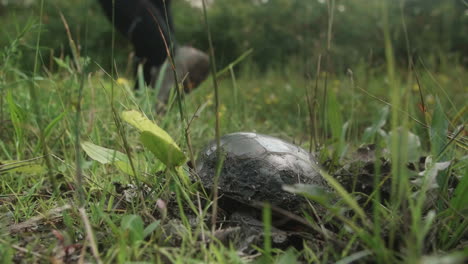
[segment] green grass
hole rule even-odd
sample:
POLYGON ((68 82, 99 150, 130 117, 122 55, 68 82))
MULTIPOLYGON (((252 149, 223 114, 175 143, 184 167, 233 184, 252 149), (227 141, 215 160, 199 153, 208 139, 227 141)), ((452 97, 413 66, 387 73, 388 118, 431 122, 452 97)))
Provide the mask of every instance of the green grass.
MULTIPOLYGON (((135 166, 136 178, 123 172, 111 164, 101 164, 88 158, 81 149, 85 210, 96 241, 100 259, 105 262, 124 262, 133 260, 186 262, 236 263, 242 261, 233 248, 227 248, 216 242, 201 243, 199 237, 209 229, 209 221, 191 225, 189 218, 206 219, 210 210, 196 202, 197 193, 203 200, 208 199, 196 185, 188 186, 173 180, 174 172, 164 172, 162 163, 141 145, 136 132, 127 125, 121 123, 135 166), (124 204, 117 202, 123 197, 115 189, 113 183, 135 183, 137 179, 153 188, 153 192, 124 204), (164 218, 155 205, 159 198, 165 201, 179 213, 164 218), (163 237, 171 224, 180 229, 178 246, 171 246, 171 238, 163 237), (155 225, 153 232, 141 239, 144 227, 155 225), (122 224, 133 214, 139 223, 122 224)), ((362 255, 384 262, 402 260, 410 262, 420 261, 423 255, 435 253, 447 256, 455 253, 467 231, 466 208, 466 141, 461 135, 453 142, 448 139, 436 144, 427 136, 432 133, 444 133, 440 118, 448 117, 446 124, 461 110, 443 106, 451 99, 454 106, 463 106, 462 98, 444 98, 443 94, 425 92, 428 113, 425 117, 418 109, 419 93, 413 90, 413 85, 401 85, 408 88, 409 100, 407 112, 394 111, 399 117, 408 119, 405 128, 419 136, 422 145, 416 149, 418 156, 440 152, 442 147, 444 159, 453 161, 442 182, 453 181, 456 177, 460 181, 454 195, 446 186, 436 193, 444 202, 432 205, 431 213, 423 206, 434 199, 421 192, 414 197, 414 191, 407 186, 402 190, 397 207, 378 200, 372 200, 375 208, 365 216, 361 208, 356 211, 358 217, 369 217, 365 223, 354 217, 348 219, 338 211, 333 211, 337 218, 331 222, 335 226, 345 223, 353 232, 337 231, 336 236, 347 245, 346 250, 342 252, 331 246, 315 253, 313 247, 291 253, 294 257, 322 262, 344 260, 362 255), (393 229, 396 248, 387 244, 388 228, 393 229), (426 129, 409 118, 409 112, 430 127, 426 129), (431 151, 435 144, 440 151, 431 151), (432 101, 431 97, 441 99, 432 101)), ((4 229, 66 204, 77 204, 73 198, 76 172, 76 157, 74 151, 78 81, 78 73, 64 71, 34 82, 38 92, 36 100, 41 109, 45 140, 49 148, 53 175, 61 187, 56 194, 48 177, 42 153, 40 136, 28 94, 27 83, 11 74, 2 88, 9 96, 3 97, 1 155, 2 164, 9 160, 23 160, 38 158, 15 170, 5 165, 1 165, 1 195, 4 229)), ((272 71, 264 75, 242 72, 234 87, 229 75, 220 81, 220 114, 222 134, 237 131, 255 131, 284 138, 308 149, 310 129, 305 91, 314 83, 293 72, 272 71)), ((330 160, 336 164, 326 168, 331 176, 337 167, 347 164, 346 157, 361 144, 374 142, 381 148, 388 148, 387 139, 376 132, 370 139, 363 137, 366 127, 376 127, 387 133, 392 128, 388 124, 379 126, 382 121, 380 112, 386 104, 370 97, 367 92, 386 102, 387 85, 382 74, 368 76, 369 83, 355 82, 355 88, 346 76, 329 76, 329 105, 327 125, 331 134, 324 134, 324 127, 318 127, 319 135, 313 146, 324 162, 330 160), (347 121, 348 130, 341 131, 347 121)), ((38 230, 1 235, 1 251, 6 260, 9 254, 18 256, 23 261, 54 256, 54 252, 74 243, 82 244, 87 233, 79 212, 74 207, 58 214, 59 220, 40 220, 38 230), (66 240, 60 241, 51 231, 57 229, 66 240), (18 248, 32 252, 23 254, 18 248)), ((80 122, 80 139, 101 146, 127 153, 111 112, 110 79, 96 71, 84 83, 80 122)), ((185 111, 190 120, 190 136, 196 153, 214 137, 213 92, 209 82, 205 82, 199 89, 185 98, 185 111)), ((115 84, 114 101, 117 111, 148 105, 144 111, 172 136, 183 150, 187 151, 183 127, 176 105, 164 115, 157 115, 146 101, 151 99, 142 95, 133 96, 131 90, 124 84, 115 84)), ((449 73, 421 73, 422 82, 429 82, 433 78, 448 79, 445 87, 453 87, 449 73)), ((353 210, 360 207, 354 201, 355 195, 339 190, 346 202, 339 206, 353 210)), ((279 259, 285 256, 265 244, 265 250, 279 259)), ((448 89, 444 92, 463 94, 462 90, 448 89)), ((455 125, 461 124, 462 118, 450 126, 449 131, 454 131, 455 125)), ((89 250, 84 258, 96 261, 89 250)), ((316 115, 319 120, 323 112, 316 115)))
MULTIPOLYGON (((45 262, 61 258, 67 249, 71 257, 98 263, 120 263, 143 261, 150 263, 241 263, 255 259, 251 256, 240 256, 232 245, 224 245, 211 234, 211 199, 198 184, 184 181, 188 167, 168 168, 140 140, 139 133, 119 118, 123 110, 137 109, 143 112, 169 134, 186 154, 193 150, 195 156, 216 135, 216 100, 211 80, 207 80, 191 94, 184 97, 180 108, 176 99, 164 115, 156 113, 154 107, 155 93, 151 90, 131 91, 132 83, 122 77, 114 82, 104 71, 87 72, 86 63, 94 64, 93 58, 85 59, 76 54, 71 60, 57 60, 59 71, 50 73, 36 69, 33 74, 19 71, 14 62, 15 51, 22 34, 3 51, 0 78, 0 261, 28 263, 35 261, 45 262), (112 156, 99 163, 84 153, 83 141, 121 152, 121 160, 131 163, 130 167, 117 163, 112 156), (137 185, 133 196, 116 185, 137 185), (188 121, 181 120, 181 110, 188 121)), ((386 39, 387 65, 381 69, 371 69, 364 63, 357 65, 347 74, 335 74, 324 72, 303 74, 301 64, 293 61, 290 65, 260 73, 247 60, 219 77, 219 127, 221 134, 239 131, 253 131, 279 137, 316 152, 323 166, 322 174, 339 198, 328 200, 329 210, 321 216, 321 222, 313 220, 311 207, 300 216, 311 225, 330 229, 329 237, 305 242, 303 250, 272 248, 271 207, 263 209, 265 244, 256 245, 261 255, 255 258, 259 263, 293 263, 298 260, 319 263, 337 262, 346 263, 375 260, 380 263, 461 263, 468 258, 466 239, 468 233, 467 206, 468 202, 467 147, 466 131, 459 132, 466 123, 468 72, 461 66, 455 65, 435 71, 425 66, 423 57, 412 72, 392 65, 392 43, 386 39), (380 166, 381 160, 376 161, 373 182, 374 190, 370 195, 347 189, 334 177, 350 165, 351 176, 355 181, 361 167, 354 162, 356 148, 369 143, 376 144, 376 155, 392 162, 390 200, 385 200, 380 191, 388 174, 380 166), (426 155, 431 155, 419 176, 406 166, 426 155), (439 168, 446 160, 451 162, 447 168, 439 168)), ((297 192, 320 201, 312 192, 303 189, 297 192)))
MULTIPOLYGON (((445 174, 444 183, 458 177, 460 181, 454 195, 446 188, 441 188, 438 194, 446 202, 434 207, 430 214, 423 206, 429 199, 423 191, 414 199, 412 189, 403 189, 397 207, 375 200, 373 214, 365 225, 355 217, 347 219, 340 215, 333 225, 345 222, 354 232, 337 231, 338 238, 348 244, 345 251, 335 251, 334 247, 325 248, 326 253, 305 249, 301 252, 289 253, 301 258, 338 261, 357 256, 365 249, 368 255, 383 262, 401 259, 413 262, 432 252, 450 256, 466 233, 466 185, 466 141, 461 135, 455 141, 443 140, 445 123, 450 123, 449 130, 455 132, 455 127, 463 122, 463 115, 456 120, 451 120, 464 108, 462 87, 453 72, 435 74, 421 71, 419 77, 426 88, 438 79, 445 85, 434 84, 424 92, 427 115, 418 111, 419 95, 414 83, 400 86, 408 95, 407 110, 396 109, 392 113, 407 120, 405 128, 419 136, 422 145, 416 151, 420 155, 443 152, 444 160, 451 160, 453 164, 445 174), (393 227, 399 246, 393 249, 380 234, 387 231, 387 226, 393 227), (411 119, 411 115, 430 128, 425 127, 411 119), (445 93, 460 94, 460 97, 446 97, 445 93), (440 133, 437 138, 429 138, 431 133, 440 133), (408 230, 401 236, 400 229, 408 230)), ((210 210, 198 210, 198 205, 193 198, 200 189, 171 182, 172 175, 161 170, 164 166, 148 151, 143 149, 135 131, 122 123, 125 137, 130 147, 138 179, 154 188, 154 192, 129 204, 117 204, 120 194, 114 189, 113 182, 125 184, 135 181, 111 164, 103 165, 88 158, 81 149, 86 214, 90 221, 100 257, 104 262, 139 260, 156 261, 166 258, 174 262, 197 261, 217 263, 241 262, 233 248, 227 248, 215 242, 200 245, 200 232, 209 230, 208 222, 200 222, 194 226, 189 224, 188 215, 204 220, 210 210), (174 192, 177 198, 170 206, 180 206, 179 216, 161 219, 162 214, 155 209, 156 199, 170 200, 174 192), (175 218, 180 220, 180 246, 174 247, 162 235, 175 218), (143 239, 132 238, 143 233, 132 228, 143 228, 159 222, 152 232, 143 239), (122 222, 131 215, 137 215, 139 224, 127 230, 122 222)), ((66 204, 75 204, 73 197, 76 169, 76 156, 74 151, 77 98, 77 92, 80 86, 78 73, 71 67, 71 71, 63 71, 34 82, 38 93, 35 99, 40 108, 43 132, 50 154, 53 175, 62 188, 55 194, 43 158, 40 136, 28 92, 28 84, 19 76, 9 73, 2 86, 3 97, 1 151, 2 164, 9 160, 17 161, 38 158, 15 170, 5 165, 1 165, 1 194, 4 229, 66 204)), ((240 78, 235 81, 226 76, 220 81, 220 113, 222 134, 237 131, 255 131, 284 138, 308 149, 310 132, 308 107, 305 97, 306 89, 311 89, 314 82, 286 69, 262 75, 249 71, 239 73, 240 78)), ((314 149, 319 151, 323 161, 331 160, 335 163, 328 172, 333 175, 333 168, 347 163, 345 157, 363 143, 374 143, 383 148, 388 148, 386 138, 375 132, 371 139, 362 137, 367 126, 389 132, 391 125, 378 125, 383 121, 380 112, 386 106, 381 100, 388 101, 388 86, 382 73, 365 77, 366 83, 359 81, 360 73, 354 73, 354 85, 346 75, 328 77, 329 99, 327 122, 319 122, 317 141, 313 141, 314 149), (341 131, 347 121, 348 129, 341 131)), ((60 213, 58 222, 39 221, 39 230, 12 234, 4 233, 0 239, 1 251, 6 260, 15 254, 23 261, 54 256, 56 250, 75 243, 81 244, 87 234, 78 210, 73 208, 60 213), (65 238, 64 243, 53 235, 52 230, 58 230, 65 238)), ((126 153, 112 114, 109 78, 96 71, 85 81, 81 103, 80 132, 81 140, 126 153)), ((213 91, 209 82, 205 82, 199 89, 184 99, 186 113, 190 120, 190 134, 195 152, 199 151, 214 135, 213 91)), ((174 138, 183 150, 187 151, 182 123, 176 105, 164 115, 157 115, 151 107, 151 98, 141 95, 133 96, 128 84, 115 84, 114 103, 118 111, 148 106, 142 109, 174 138)), ((93 255, 88 252, 85 258, 93 260, 93 255)), ((347 199, 354 199, 354 194, 346 194, 347 199)), ((317 112, 317 120, 325 114, 317 112)))

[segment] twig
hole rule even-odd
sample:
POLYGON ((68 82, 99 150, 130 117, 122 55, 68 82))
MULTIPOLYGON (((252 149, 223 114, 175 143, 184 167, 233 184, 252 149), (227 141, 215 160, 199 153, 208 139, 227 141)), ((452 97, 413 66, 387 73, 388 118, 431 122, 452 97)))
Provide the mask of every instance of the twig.
POLYGON ((86 65, 81 66, 79 53, 75 43, 73 39, 67 22, 62 13, 60 11, 60 16, 65 27, 75 63, 79 76, 78 100, 76 104, 75 127, 75 150, 76 174, 75 176, 77 192, 76 195, 78 203, 80 207, 84 206, 85 200, 83 186, 83 179, 81 163, 80 143, 81 107, 81 103, 83 95, 84 83, 85 77, 85 73, 83 69, 86 65))
POLYGON ((80 215, 84 224, 87 235, 87 238, 90 244, 91 250, 95 259, 96 259, 97 263, 101 264, 102 260, 100 258, 99 253, 96 242, 94 238, 93 231, 89 221, 89 219, 84 208, 82 207, 80 208, 79 209, 80 215))
POLYGON ((200 214, 201 232, 202 240, 203 244, 206 244, 206 240, 204 228, 203 217, 203 211, 201 205, 201 201, 199 192, 197 192, 197 198, 199 213, 200 214))
POLYGON ((46 213, 41 215, 35 216, 23 222, 13 225, 8 228, 8 232, 11 233, 16 233, 24 229, 26 229, 30 227, 35 225, 38 222, 50 216, 55 217, 62 212, 71 208, 70 204, 66 204, 66 205, 52 209, 47 212, 46 213))
POLYGON ((37 257, 45 260, 49 260, 49 259, 42 255, 36 252, 34 252, 26 248, 18 246, 19 245, 11 245, 11 243, 2 239, 0 239, 0 243, 10 245, 10 247, 24 253, 27 253, 37 257))

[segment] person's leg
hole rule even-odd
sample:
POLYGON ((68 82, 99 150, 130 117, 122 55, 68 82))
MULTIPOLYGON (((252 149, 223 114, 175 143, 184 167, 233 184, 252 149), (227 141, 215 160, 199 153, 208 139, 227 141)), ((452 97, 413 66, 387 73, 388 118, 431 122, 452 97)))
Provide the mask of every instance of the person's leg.
POLYGON ((144 72, 145 82, 149 85, 153 85, 156 78, 157 69, 163 64, 167 57, 168 47, 171 52, 175 42, 173 33, 165 20, 164 11, 156 7, 149 0, 141 0, 142 4, 138 12, 139 16, 138 17, 139 20, 133 29, 130 36, 129 36, 135 48, 135 52, 136 56, 144 60, 144 72))
POLYGON ((160 10, 164 17, 164 21, 167 21, 166 24, 168 23, 170 28, 171 32, 174 32, 174 27, 172 15, 171 6, 171 0, 148 0, 159 10, 160 10))
POLYGON ((170 2, 166 0, 166 4, 161 0, 115 0, 114 7, 111 0, 98 0, 110 21, 114 17, 114 26, 131 41, 135 49, 136 61, 138 63, 144 62, 144 79, 147 84, 151 84, 155 77, 153 68, 159 68, 166 59, 167 55, 166 44, 169 48, 174 42, 174 37, 170 26, 166 21, 172 21, 169 8, 170 2))
MULTIPOLYGON (((115 21, 114 25, 121 32, 131 41, 135 49, 136 65, 143 64, 143 72, 145 83, 151 86, 154 84, 164 62, 167 61, 167 53, 169 49, 174 60, 178 77, 185 80, 183 81, 185 92, 189 92, 200 84, 207 77, 209 70, 209 62, 208 55, 198 50, 186 46, 178 47, 175 42, 173 32, 174 28, 171 13, 171 0, 115 0, 115 10, 113 10, 112 0, 98 0, 103 8, 106 14, 111 21, 113 16, 115 21)), ((176 86, 173 76, 172 67, 167 67, 164 73, 160 74, 165 77, 161 81, 161 85, 157 105, 163 107, 167 102, 171 90, 176 86)), ((139 88, 136 83, 135 88, 139 88)))

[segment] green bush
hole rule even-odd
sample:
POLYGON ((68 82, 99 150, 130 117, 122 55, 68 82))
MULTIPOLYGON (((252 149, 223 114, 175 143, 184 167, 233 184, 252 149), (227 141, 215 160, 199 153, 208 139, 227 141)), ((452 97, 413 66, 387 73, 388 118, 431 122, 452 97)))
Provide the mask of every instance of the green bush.
MULTIPOLYGON (((214 44, 218 68, 223 68, 251 47, 254 51, 249 59, 261 70, 282 66, 294 59, 302 65, 315 65, 318 57, 327 53, 328 24, 329 16, 326 1, 302 0, 216 0, 207 12, 214 44)), ((467 8, 462 1, 415 0, 397 1, 384 0, 389 2, 389 14, 393 43, 398 64, 406 66, 408 54, 421 57, 433 66, 455 61, 468 65, 468 23, 467 8), (409 41, 409 51, 407 47, 402 15, 403 12, 409 41), (399 5, 404 2, 403 10, 399 5)), ((76 0, 65 1, 55 0, 47 0, 42 22, 44 26, 41 43, 41 54, 44 65, 54 70, 50 56, 65 56, 70 54, 68 40, 60 14, 62 12, 69 25, 74 40, 79 44, 80 52, 90 57, 98 64, 108 70, 111 60, 112 27, 103 14, 95 0, 82 1, 76 0)), ((371 1, 365 0, 343 1, 336 0, 335 4, 330 52, 330 70, 341 72, 363 62, 370 66, 380 65, 384 59, 384 52, 382 30, 382 1, 371 1)), ((174 0, 173 12, 176 26, 176 36, 179 43, 192 45, 203 50, 208 50, 208 45, 202 11, 181 0, 174 0)), ((25 8, 20 5, 8 5, 2 9, 0 21, 3 25, 0 40, 0 45, 7 46, 28 22, 37 25, 40 1, 34 1, 31 7, 25 8)), ((31 69, 37 27, 33 26, 24 36, 20 43, 21 58, 18 62, 23 69, 31 69)), ((114 58, 121 72, 126 66, 131 46, 125 38, 117 33, 114 58)))
MULTIPOLYGON (((216 0, 209 12, 209 21, 219 67, 222 67, 239 56, 250 47, 254 49, 252 59, 260 69, 283 65, 293 58, 299 57, 304 62, 315 65, 318 54, 325 54, 327 50, 328 9, 325 1, 283 0, 254 1, 249 0, 216 0)), ((401 1, 384 0, 389 4, 389 16, 395 53, 400 64, 406 66, 408 53, 402 20, 403 12, 410 46, 410 54, 428 58, 435 55, 439 61, 453 57, 466 65, 468 57, 468 23, 467 8, 461 1, 451 0, 444 1, 430 0, 406 0, 402 9, 400 5, 401 1)), ((355 0, 353 1, 336 1, 332 30, 331 53, 333 67, 339 72, 364 60, 369 64, 379 65, 384 59, 381 1, 355 0)), ((201 11, 191 10, 179 1, 175 13, 179 39, 185 42, 194 44, 203 49, 208 49, 201 11)))
MULTIPOLYGON (((43 19, 39 21, 40 1, 36 1, 26 7, 16 4, 10 4, 5 7, 0 19, 3 29, 0 34, 0 45, 5 48, 20 35, 17 60, 22 70, 27 72, 32 70, 34 63, 34 55, 39 22, 42 22, 40 49, 42 62, 45 67, 52 70, 58 69, 51 57, 66 57, 71 55, 68 36, 60 14, 64 17, 69 27, 73 39, 77 44, 80 54, 91 58, 95 61, 94 68, 99 64, 108 70, 111 60, 112 28, 97 2, 93 0, 84 1, 76 0, 63 1, 57 0, 45 0, 43 19), (20 32, 26 29, 24 35, 20 32)), ((125 63, 128 53, 131 49, 130 45, 120 34, 116 33, 115 49, 116 51, 114 59, 120 63, 125 63)))

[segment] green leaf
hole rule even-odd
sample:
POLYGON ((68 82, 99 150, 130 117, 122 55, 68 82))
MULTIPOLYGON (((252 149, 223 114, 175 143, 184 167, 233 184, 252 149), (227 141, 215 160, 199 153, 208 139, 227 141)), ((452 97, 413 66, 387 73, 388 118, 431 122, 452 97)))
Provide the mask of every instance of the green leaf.
POLYGON ((51 121, 44 130, 44 137, 47 138, 49 137, 53 129, 58 123, 66 114, 66 111, 64 111, 51 121))
POLYGON ((468 208, 468 170, 465 170, 465 174, 461 177, 460 181, 456 188, 454 192, 453 198, 450 200, 451 208, 460 212, 463 211, 468 208))
POLYGON ((401 127, 395 129, 388 133, 387 137, 386 138, 387 147, 391 150, 393 134, 398 133, 399 134, 397 138, 402 142, 406 142, 406 146, 405 146, 407 153, 408 157, 408 161, 418 161, 421 155, 421 144, 420 140, 418 136, 405 129, 401 127))
POLYGON ((102 164, 112 164, 116 166, 119 170, 127 174, 135 176, 132 169, 128 157, 124 153, 114 150, 102 147, 86 141, 81 144, 82 147, 86 154, 92 159, 102 164))
POLYGON ((83 149, 90 158, 101 163, 102 164, 106 164, 113 163, 117 161, 125 162, 129 162, 127 157, 124 153, 114 150, 106 148, 99 146, 87 141, 86 141, 81 144, 81 145, 83 149))
POLYGON ((125 232, 126 232, 131 244, 134 244, 144 239, 144 223, 140 215, 126 215, 122 218, 121 223, 121 229, 125 232))
POLYGON ((131 166, 129 162, 124 161, 120 161, 118 160, 113 163, 119 170, 129 175, 135 176, 131 166))
POLYGON ((152 234, 160 225, 160 221, 158 220, 157 220, 146 227, 143 232, 143 237, 145 238, 152 234))
POLYGON ((372 126, 368 127, 364 130, 364 134, 362 140, 363 142, 370 143, 374 143, 375 141, 375 136, 379 130, 383 128, 383 127, 386 123, 388 116, 389 112, 389 108, 388 106, 384 106, 379 112, 379 116, 377 120, 376 119, 372 126))
POLYGON ((140 134, 140 139, 144 146, 148 148, 153 154, 165 164, 169 167, 173 167, 180 166, 184 164, 186 160, 185 156, 176 145, 166 144, 168 143, 153 133, 148 131, 145 131, 140 134))
MULTIPOLYGON (((443 108, 440 101, 438 97, 436 99, 436 105, 433 113, 433 117, 430 130, 431 151, 433 155, 435 160, 440 161, 444 161, 448 160, 448 157, 444 156, 442 152, 447 142, 448 121, 446 118, 443 108)), ((444 188, 447 181, 448 174, 446 170, 445 172, 440 173, 437 177, 437 182, 440 187, 444 188)))
POLYGON ((46 167, 37 163, 36 161, 24 161, 10 160, 6 160, 4 161, 0 161, 0 174, 16 172, 19 173, 34 175, 46 173, 46 167))
POLYGON ((275 263, 278 264, 291 264, 298 263, 298 258, 297 256, 291 248, 289 249, 277 259, 275 263))
POLYGON ((59 67, 66 69, 69 73, 73 73, 73 71, 69 65, 69 63, 59 58, 55 57, 53 58, 55 62, 56 62, 59 67))
POLYGON ((122 118, 131 125, 141 131, 140 138, 144 146, 148 148, 153 154, 167 166, 171 168, 185 164, 187 158, 167 132, 162 129, 138 111, 132 110, 130 111, 124 111, 122 114, 122 118))

